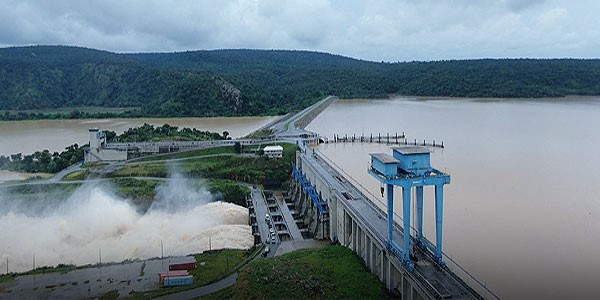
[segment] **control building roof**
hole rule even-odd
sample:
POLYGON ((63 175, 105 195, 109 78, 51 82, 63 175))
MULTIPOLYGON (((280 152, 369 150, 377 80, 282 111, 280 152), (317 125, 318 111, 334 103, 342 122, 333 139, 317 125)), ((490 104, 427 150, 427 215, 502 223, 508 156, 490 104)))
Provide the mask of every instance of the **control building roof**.
POLYGON ((395 164, 399 163, 399 160, 390 155, 383 153, 372 153, 371 156, 376 159, 385 164, 389 164, 393 163, 395 164))
POLYGON ((409 146, 407 147, 394 147, 393 149, 397 151, 399 153, 403 155, 420 154, 427 154, 432 152, 426 147, 420 146, 409 146))

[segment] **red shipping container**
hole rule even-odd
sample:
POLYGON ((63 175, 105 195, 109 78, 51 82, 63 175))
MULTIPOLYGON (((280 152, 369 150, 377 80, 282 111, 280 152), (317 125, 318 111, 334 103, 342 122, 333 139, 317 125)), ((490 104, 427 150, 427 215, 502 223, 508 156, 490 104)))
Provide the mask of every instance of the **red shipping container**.
POLYGON ((170 264, 169 266, 169 270, 171 271, 180 270, 193 270, 197 267, 195 262, 191 262, 189 263, 170 264))

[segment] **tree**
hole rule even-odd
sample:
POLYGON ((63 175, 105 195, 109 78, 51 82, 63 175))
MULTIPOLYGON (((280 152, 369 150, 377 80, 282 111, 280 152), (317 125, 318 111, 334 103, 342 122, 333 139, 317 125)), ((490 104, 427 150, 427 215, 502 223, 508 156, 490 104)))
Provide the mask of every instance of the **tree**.
POLYGON ((104 135, 105 133, 106 141, 109 142, 113 142, 117 136, 116 132, 109 130, 103 130, 104 135))

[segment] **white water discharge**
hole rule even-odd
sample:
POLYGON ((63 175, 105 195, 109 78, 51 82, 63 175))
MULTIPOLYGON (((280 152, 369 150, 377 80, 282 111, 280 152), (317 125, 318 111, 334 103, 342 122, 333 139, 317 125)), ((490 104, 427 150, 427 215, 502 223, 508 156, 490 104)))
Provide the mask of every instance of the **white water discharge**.
POLYGON ((204 188, 196 189, 185 179, 175 176, 158 187, 155 201, 150 209, 144 214, 139 213, 126 199, 121 199, 112 192, 110 187, 96 184, 86 184, 79 188, 65 201, 57 200, 54 205, 51 199, 44 199, 42 208, 33 209, 24 205, 15 205, 9 195, 0 195, 0 273, 6 272, 6 263, 8 259, 10 273, 32 269, 34 254, 36 266, 53 266, 61 263, 81 265, 98 263, 101 257, 102 262, 119 262, 127 259, 161 257, 161 240, 165 256, 182 255, 201 252, 208 249, 233 248, 250 248, 253 244, 251 228, 248 224, 248 209, 233 204, 213 201, 213 196, 204 188))

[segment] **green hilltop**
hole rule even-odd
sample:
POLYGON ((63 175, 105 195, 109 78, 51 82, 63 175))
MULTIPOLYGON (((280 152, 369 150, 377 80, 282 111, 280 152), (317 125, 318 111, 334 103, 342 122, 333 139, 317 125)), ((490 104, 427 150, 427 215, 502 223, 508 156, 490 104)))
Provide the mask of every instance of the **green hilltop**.
POLYGON ((49 118, 47 111, 63 111, 55 117, 170 116, 235 116, 280 114, 303 108, 326 95, 336 95, 342 98, 381 98, 389 95, 522 98, 529 97, 558 97, 568 95, 600 95, 600 59, 494 59, 388 63, 367 61, 319 52, 278 50, 208 50, 171 53, 146 53, 120 54, 85 48, 65 46, 29 46, 0 49, 0 107, 2 119, 49 118), (96 112, 74 110, 82 107, 101 108, 96 112), (102 108, 124 108, 121 110, 103 111, 102 108))

